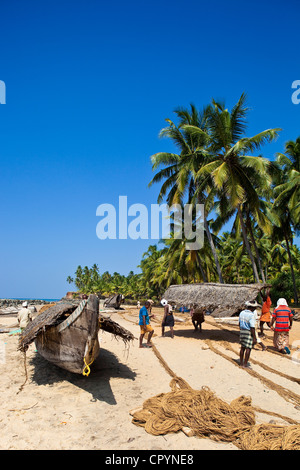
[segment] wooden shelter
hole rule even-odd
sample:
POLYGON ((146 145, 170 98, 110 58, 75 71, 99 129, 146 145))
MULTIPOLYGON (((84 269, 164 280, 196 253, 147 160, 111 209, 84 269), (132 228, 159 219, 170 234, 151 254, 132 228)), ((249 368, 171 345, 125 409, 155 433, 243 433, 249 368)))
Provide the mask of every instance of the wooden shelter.
POLYGON ((163 297, 170 303, 179 307, 189 307, 204 308, 211 313, 212 316, 217 318, 224 317, 230 317, 240 312, 245 306, 245 301, 254 301, 262 290, 269 286, 265 284, 232 284, 210 283, 197 283, 191 284, 171 285, 166 291, 163 297))

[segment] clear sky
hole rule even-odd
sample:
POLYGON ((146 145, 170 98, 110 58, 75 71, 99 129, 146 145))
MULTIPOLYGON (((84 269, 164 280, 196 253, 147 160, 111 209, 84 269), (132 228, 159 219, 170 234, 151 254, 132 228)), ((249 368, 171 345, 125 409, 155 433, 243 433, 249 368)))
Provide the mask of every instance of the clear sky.
POLYGON ((249 116, 249 135, 274 127, 283 128, 277 143, 264 147, 262 154, 272 160, 275 152, 283 151, 285 142, 300 136, 300 106, 292 103, 292 82, 300 79, 299 58, 299 2, 295 0, 249 1, 154 0, 147 2, 142 0, 105 2, 101 0, 77 1, 0 0, 0 79, 6 84, 6 105, 0 104, 0 160, 1 164, 0 297, 59 298, 72 288, 66 281, 67 276, 73 274, 77 266, 97 263, 101 271, 127 273, 131 270, 138 272, 137 265, 152 240, 99 240, 96 235, 96 209, 99 204, 108 203, 118 206, 118 195, 127 195, 129 204, 140 203, 149 206, 156 201, 159 187, 147 188, 153 175, 149 157, 160 150, 174 151, 169 142, 158 138, 159 132, 176 107, 192 103, 201 108, 213 98, 225 100, 229 109, 245 90, 252 110, 249 116))

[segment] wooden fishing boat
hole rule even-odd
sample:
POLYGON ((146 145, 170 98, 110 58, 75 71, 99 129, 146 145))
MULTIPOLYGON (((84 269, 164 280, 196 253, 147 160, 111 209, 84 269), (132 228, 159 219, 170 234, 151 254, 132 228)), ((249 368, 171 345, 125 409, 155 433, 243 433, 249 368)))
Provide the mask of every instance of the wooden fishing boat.
POLYGON ((34 341, 37 349, 38 353, 48 361, 62 368, 74 373, 88 375, 90 371, 90 366, 98 355, 100 348, 98 337, 98 333, 100 328, 113 334, 121 336, 125 342, 133 339, 133 335, 113 321, 108 318, 99 317, 99 301, 97 295, 90 295, 88 299, 84 299, 77 305, 70 303, 61 302, 47 309, 35 318, 21 334, 20 339, 19 349, 26 351, 30 343, 34 341))
POLYGON ((121 294, 116 294, 112 296, 104 301, 104 306, 108 308, 120 309, 122 303, 124 303, 124 296, 121 294))
POLYGON ((78 373, 83 373, 95 359, 99 352, 100 347, 98 339, 99 323, 98 319, 99 313, 99 302, 97 296, 92 296, 87 300, 83 300, 70 316, 57 326, 53 326, 47 329, 47 334, 42 334, 38 335, 35 341, 36 348, 40 355, 50 362, 71 372, 78 373))

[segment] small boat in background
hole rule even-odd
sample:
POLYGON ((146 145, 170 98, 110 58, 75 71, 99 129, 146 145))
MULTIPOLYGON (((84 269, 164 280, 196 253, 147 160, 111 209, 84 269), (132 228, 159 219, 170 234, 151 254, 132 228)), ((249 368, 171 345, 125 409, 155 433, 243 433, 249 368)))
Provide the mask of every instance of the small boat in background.
POLYGON ((110 308, 119 309, 121 308, 121 304, 124 303, 125 299, 123 295, 121 294, 114 294, 114 295, 108 298, 104 301, 104 307, 110 308))

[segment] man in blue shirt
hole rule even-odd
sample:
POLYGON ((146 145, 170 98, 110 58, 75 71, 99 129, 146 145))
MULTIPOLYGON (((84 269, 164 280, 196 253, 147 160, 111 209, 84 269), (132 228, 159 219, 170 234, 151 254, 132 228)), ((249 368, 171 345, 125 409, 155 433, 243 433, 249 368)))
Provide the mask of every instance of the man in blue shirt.
POLYGON ((247 364, 250 357, 251 350, 256 343, 257 343, 255 331, 255 327, 257 316, 256 312, 256 308, 261 306, 255 301, 253 302, 248 301, 244 310, 240 312, 239 318, 240 334, 240 342, 241 346, 240 353, 240 367, 247 367, 247 364))
POLYGON ((140 335, 139 342, 139 346, 140 348, 144 347, 142 343, 145 334, 148 332, 148 337, 146 347, 152 347, 151 343, 151 339, 154 331, 151 325, 150 324, 150 317, 152 317, 155 315, 149 315, 148 310, 151 306, 150 302, 146 301, 143 307, 140 309, 139 314, 139 322, 141 334, 140 335))

